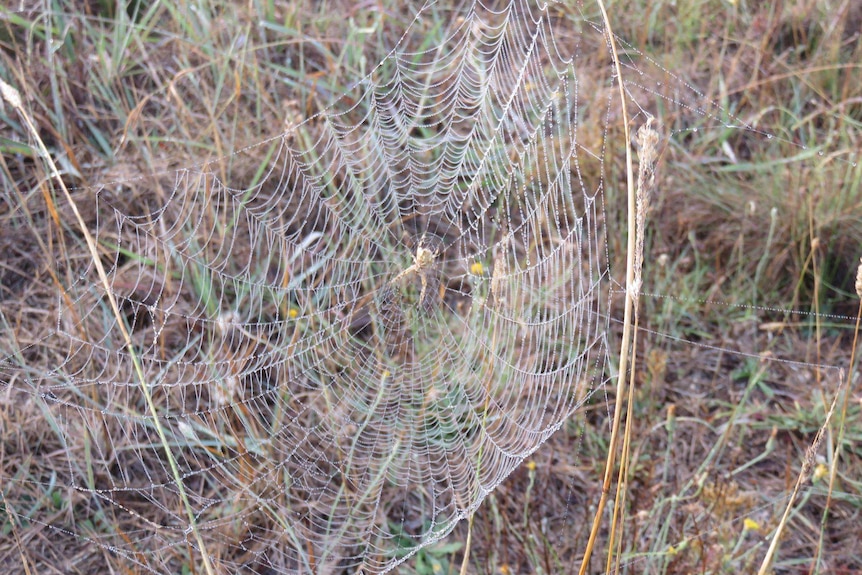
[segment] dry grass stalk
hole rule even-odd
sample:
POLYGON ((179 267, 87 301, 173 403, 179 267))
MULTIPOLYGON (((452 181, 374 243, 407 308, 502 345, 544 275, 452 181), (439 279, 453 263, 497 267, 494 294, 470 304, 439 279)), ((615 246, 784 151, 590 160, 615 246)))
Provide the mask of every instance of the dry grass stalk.
MULTIPOLYGON (((835 396, 826 415, 826 418, 806 452, 801 468, 784 512, 772 537, 770 545, 758 571, 758 575, 766 575, 769 571, 774 555, 777 550, 782 534, 788 521, 801 486, 807 478, 812 467, 818 450, 825 432, 831 421, 841 389, 835 396)), ((843 369, 839 379, 845 381, 843 369)))
POLYGON ((170 465, 174 480, 188 516, 191 528, 199 548, 205 570, 208 575, 214 575, 214 571, 204 542, 197 527, 195 516, 187 497, 176 460, 172 452, 160 420, 133 343, 115 295, 111 288, 104 266, 99 256, 97 245, 82 216, 54 161, 30 116, 24 108, 19 92, 0 78, 0 95, 17 111, 37 145, 39 151, 50 170, 50 177, 56 180, 70 206, 83 236, 100 279, 131 359, 155 427, 170 465))
MULTIPOLYGON (((635 267, 634 271, 635 277, 634 287, 638 293, 642 284, 642 271, 645 237, 646 216, 649 210, 650 199, 655 188, 656 166, 658 158, 658 147, 659 135, 653 127, 653 118, 649 118, 645 124, 639 128, 638 133, 639 161, 636 200, 636 236, 635 267)), ((634 307, 637 311, 637 302, 634 307)))
MULTIPOLYGON (((579 570, 579 575, 584 575, 588 570, 591 556, 597 538, 610 489, 615 461, 626 378, 630 353, 635 356, 630 347, 633 343, 633 313, 635 294, 633 288, 635 284, 636 220, 636 197, 633 170, 633 161, 630 143, 629 121, 626 106, 626 94, 622 79, 622 71, 614 35, 604 2, 597 0, 601 11, 606 35, 613 57, 613 63, 616 73, 619 92, 626 156, 627 206, 627 229, 628 235, 626 253, 626 292, 624 308, 623 333, 621 340, 620 359, 616 391, 616 399, 611 433, 603 478, 601 494, 594 516, 590 533, 579 570)), ((634 373, 635 363, 633 358, 631 369, 634 373)))
MULTIPOLYGON (((650 199, 654 192, 656 180, 655 176, 658 157, 658 148, 659 134, 652 128, 653 118, 649 118, 638 130, 639 163, 636 196, 636 238, 634 280, 632 287, 634 302, 634 331, 632 349, 636 351, 639 323, 639 296, 642 284, 642 280, 646 222, 650 199)), ((631 443, 634 399, 635 373, 633 360, 633 367, 630 372, 625 428, 620 466, 618 476, 614 508, 609 537, 606 571, 611 573, 611 564, 616 553, 616 572, 620 569, 622 537, 618 539, 618 548, 614 550, 614 541, 617 528, 623 525, 631 443)))
POLYGON ((844 437, 847 407, 858 339, 860 324, 862 317, 862 259, 860 259, 855 282, 855 289, 860 301, 858 305, 851 355, 849 363, 849 374, 845 376, 844 369, 839 375, 841 383, 831 403, 824 422, 818 431, 811 445, 806 451, 802 466, 782 517, 773 535, 767 552, 758 571, 758 575, 765 575, 769 570, 775 553, 801 486, 807 477, 811 469, 824 434, 830 425, 839 397, 843 397, 840 421, 840 428, 830 471, 830 479, 827 498, 822 521, 824 525, 831 505, 837 469, 844 437))
POLYGON ((860 300, 858 305, 854 336, 849 364, 849 374, 846 388, 843 398, 841 413, 839 420, 839 428, 835 447, 829 471, 829 481, 827 498, 821 519, 821 535, 818 542, 816 566, 819 562, 819 558, 822 551, 823 536, 832 504, 838 467, 845 436, 847 413, 852 375, 855 371, 855 353, 857 348, 860 323, 862 319, 862 258, 860 258, 855 281, 855 291, 860 300))

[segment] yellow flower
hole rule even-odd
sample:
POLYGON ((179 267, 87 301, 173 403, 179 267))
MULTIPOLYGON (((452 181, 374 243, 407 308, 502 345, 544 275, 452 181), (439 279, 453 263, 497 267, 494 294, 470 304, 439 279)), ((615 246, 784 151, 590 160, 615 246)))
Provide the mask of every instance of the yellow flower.
POLYGON ((299 310, 293 307, 291 307, 288 312, 288 315, 290 319, 296 319, 299 315, 299 310))
POLYGON ((754 520, 750 518, 745 518, 743 524, 743 531, 759 531, 760 527, 759 523, 754 520))
POLYGON ((669 546, 666 552, 668 555, 672 556, 672 557, 677 555, 678 554, 678 550, 672 545, 670 546, 669 546))
POLYGON ((537 466, 535 462, 536 461, 531 460, 527 462, 526 466, 528 470, 532 472, 536 470, 537 466))
POLYGON ((816 483, 820 481, 825 478, 829 474, 829 470, 828 466, 822 463, 816 464, 816 466, 812 476, 812 483, 816 483))
POLYGON ((481 275, 484 271, 484 267, 482 263, 477 261, 473 263, 470 267, 470 272, 475 275, 481 275))

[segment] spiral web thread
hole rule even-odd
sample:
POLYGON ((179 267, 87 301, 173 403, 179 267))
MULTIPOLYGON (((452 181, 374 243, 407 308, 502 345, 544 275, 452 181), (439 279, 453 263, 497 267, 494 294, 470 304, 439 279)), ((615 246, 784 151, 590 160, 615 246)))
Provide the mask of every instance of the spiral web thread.
MULTIPOLYGON (((96 191, 97 238, 112 291, 119 301, 207 551, 217 566, 279 572, 384 572, 450 531, 528 455, 537 449, 607 377, 608 272, 602 202, 604 148, 610 101, 588 103, 601 123, 580 130, 585 113, 577 71, 583 35, 596 52, 605 47, 603 32, 586 25, 562 57, 547 8, 520 1, 494 8, 475 2, 465 10, 442 47, 423 48, 409 28, 389 56, 333 106, 274 139, 236 153, 268 158, 262 178, 224 181, 213 164, 179 170, 162 192, 156 185, 145 207, 122 207, 123 184, 106 185, 96 191)), ((52 406, 52 421, 65 435, 87 435, 86 469, 72 461, 66 482, 104 512, 110 526, 77 533, 130 562, 155 572, 178 570, 175 550, 197 545, 134 369, 92 265, 70 266, 73 279, 60 296, 55 370, 29 385, 52 406)))

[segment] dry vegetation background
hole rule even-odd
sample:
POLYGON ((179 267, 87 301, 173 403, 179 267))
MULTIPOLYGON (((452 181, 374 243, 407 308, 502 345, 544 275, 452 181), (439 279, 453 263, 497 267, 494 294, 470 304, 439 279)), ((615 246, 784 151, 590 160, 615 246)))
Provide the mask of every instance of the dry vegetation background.
MULTIPOLYGON (((658 194, 649 217, 644 291, 639 352, 627 516, 621 541, 622 568, 630 573, 755 573, 809 448, 840 385, 851 375, 847 408, 832 420, 784 535, 774 573, 862 573, 862 400, 856 367, 849 365, 857 303, 853 284, 862 246, 862 69, 862 4, 854 0, 706 1, 609 3, 616 34, 629 42, 647 75, 639 83, 657 91, 695 85, 703 94, 684 96, 705 106, 714 101, 757 130, 731 129, 642 94, 637 104, 655 114, 665 135, 659 167, 658 194), (837 472, 827 516, 829 477, 834 465, 837 472)), ((129 198, 143 192, 140 177, 226 155, 323 108, 391 47, 414 9, 395 2, 202 2, 193 9, 184 3, 57 0, 51 4, 12 0, 0 12, 0 76, 20 89, 39 129, 83 206, 93 184, 128 179, 129 198)), ((88 258, 83 244, 68 241, 69 213, 52 211, 45 169, 14 111, 0 107, 0 360, 0 395, 0 572, 71 573, 137 572, 86 540, 44 528, 45 522, 84 534, 73 493, 52 479, 67 465, 66 450, 33 397, 15 390, 24 378, 41 378, 53 368, 50 354, 28 356, 28 348, 56 327, 56 275, 88 258)), ((468 573, 566 573, 576 571, 599 492, 614 396, 610 389, 588 405, 488 498, 476 517, 468 573)), ((447 540, 416 555, 399 573, 457 573, 468 528, 460 524, 447 540)), ((612 183, 622 181, 624 159, 619 126, 611 120, 607 165, 612 183)), ((608 219, 623 222, 620 186, 608 186, 608 219)), ((561 22, 578 16, 575 4, 560 1, 549 8, 561 22)), ((624 238, 609 238, 617 270, 622 268, 624 238)), ((225 173, 253 173, 254 165, 229 165, 225 173)), ((600 552, 591 571, 604 571, 600 552)))

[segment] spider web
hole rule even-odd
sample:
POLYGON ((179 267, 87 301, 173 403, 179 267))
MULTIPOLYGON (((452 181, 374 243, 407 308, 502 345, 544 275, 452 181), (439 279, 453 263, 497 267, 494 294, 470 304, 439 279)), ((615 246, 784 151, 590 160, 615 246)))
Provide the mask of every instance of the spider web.
POLYGON ((548 9, 524 1, 489 7, 477 2, 468 5, 442 46, 423 47, 414 23, 387 57, 332 106, 270 140, 236 153, 264 159, 259 177, 223 179, 216 163, 178 170, 140 206, 125 202, 122 182, 95 189, 96 241, 132 338, 144 381, 135 374, 135 358, 117 341, 118 328, 92 264, 70 265, 71 280, 60 295, 55 370, 32 382, 34 391, 56 406, 53 425, 89 437, 88 469, 71 467, 64 482, 93 500, 123 530, 91 529, 83 537, 152 572, 178 569, 172 554, 178 547, 197 546, 165 448, 170 448, 207 552, 217 565, 283 572, 384 572, 449 532, 528 455, 537 449, 608 376, 609 274, 603 211, 604 153, 611 101, 582 103, 579 59, 606 57, 604 32, 584 24, 563 56, 548 9), (147 385, 167 440, 163 443, 140 391, 147 385))

